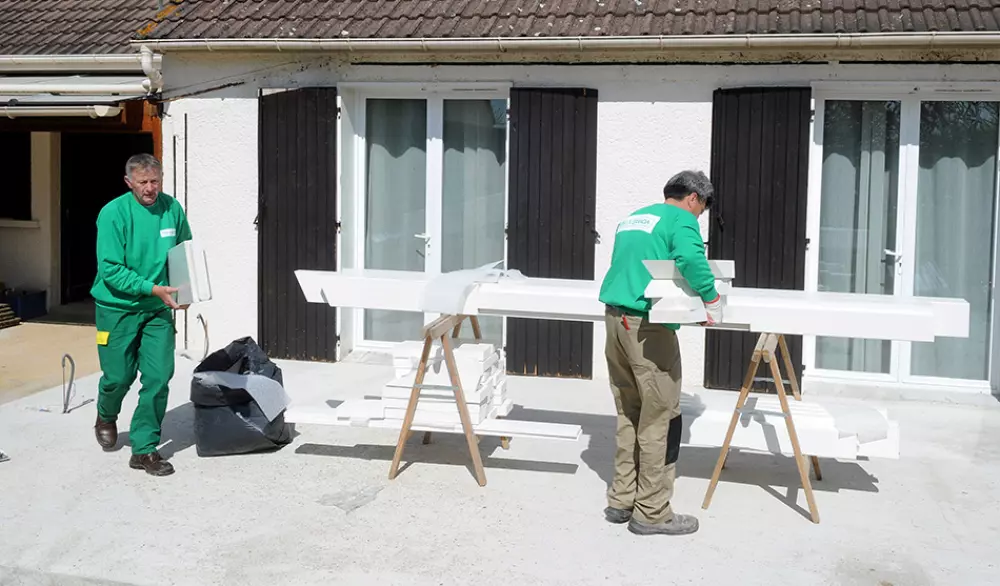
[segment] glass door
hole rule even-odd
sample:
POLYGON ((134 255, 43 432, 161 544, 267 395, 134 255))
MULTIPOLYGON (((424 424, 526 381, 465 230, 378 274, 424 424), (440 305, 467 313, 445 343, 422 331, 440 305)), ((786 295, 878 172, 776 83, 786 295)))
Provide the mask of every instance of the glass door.
MULTIPOLYGON (((364 268, 424 272, 428 267, 425 250, 429 240, 426 236, 427 223, 427 101, 420 99, 367 99, 365 106, 365 147, 366 161, 364 181, 364 268)), ((363 341, 395 342, 418 338, 424 319, 423 313, 374 310, 363 310, 363 341)))
MULTIPOLYGON (((423 272, 429 276, 506 260, 507 97, 451 97, 445 94, 419 98, 368 98, 364 101, 365 141, 362 245, 364 268, 423 272)), ((361 343, 373 346, 418 338, 421 327, 437 315, 409 312, 365 310, 359 326, 361 343)), ((481 318, 483 340, 502 346, 504 322, 502 318, 481 318)))
POLYGON ((919 155, 916 162, 916 184, 910 211, 915 228, 910 235, 914 261, 907 266, 913 296, 963 298, 970 304, 970 328, 968 338, 946 338, 930 343, 907 344, 903 354, 904 371, 912 379, 947 379, 951 381, 989 381, 990 359, 995 342, 993 330, 996 210, 997 200, 998 102, 955 101, 921 101, 919 105, 919 155))
POLYGON ((891 100, 824 99, 817 102, 818 117, 814 135, 819 156, 812 168, 820 176, 811 189, 809 209, 819 209, 809 228, 809 285, 816 290, 888 295, 963 298, 970 304, 970 333, 968 338, 943 338, 930 344, 816 337, 805 344, 808 366, 815 376, 984 388, 997 382, 995 292, 998 197, 997 153, 1000 148, 1000 102, 972 101, 938 95, 932 99, 910 94, 891 100))
MULTIPOLYGON (((507 138, 507 101, 503 99, 486 100, 445 99, 443 103, 443 168, 441 214, 441 271, 446 272, 477 267, 506 259, 506 228, 507 138)), ((479 320, 484 341, 503 346, 503 317, 484 317, 479 320)))
MULTIPOLYGON (((900 103, 896 101, 840 101, 826 101, 823 123, 822 183, 819 203, 818 266, 816 290, 896 296, 903 294, 898 282, 898 266, 903 253, 899 230, 900 148, 900 103)), ((815 358, 814 369, 863 374, 865 378, 883 379, 896 375, 896 352, 891 341, 817 337, 814 344, 815 358)))

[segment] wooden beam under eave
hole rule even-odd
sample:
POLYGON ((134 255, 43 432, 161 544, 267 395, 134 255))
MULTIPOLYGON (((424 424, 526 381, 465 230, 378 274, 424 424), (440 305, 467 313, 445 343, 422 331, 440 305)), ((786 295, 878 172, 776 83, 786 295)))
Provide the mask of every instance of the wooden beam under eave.
POLYGON ((142 101, 143 109, 141 131, 152 134, 154 152, 152 153, 156 159, 162 162, 162 121, 159 115, 159 110, 157 104, 147 100, 142 101))

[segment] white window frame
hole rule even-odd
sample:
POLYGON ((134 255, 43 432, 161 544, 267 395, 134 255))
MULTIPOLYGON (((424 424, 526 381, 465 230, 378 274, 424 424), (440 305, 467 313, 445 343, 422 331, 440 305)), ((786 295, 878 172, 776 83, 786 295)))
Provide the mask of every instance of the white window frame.
MULTIPOLYGON (((807 211, 806 291, 816 291, 818 283, 820 237, 820 217, 822 182, 823 132, 825 102, 831 100, 880 100, 900 102, 900 139, 897 223, 897 243, 902 245, 901 272, 897 271, 899 290, 893 296, 913 296, 914 270, 913 258, 916 242, 915 226, 917 214, 915 194, 919 169, 919 108, 922 101, 1000 101, 1000 83, 961 83, 939 82, 915 83, 893 82, 876 83, 832 82, 813 83, 813 122, 810 128, 810 143, 807 211)), ((992 241, 994 260, 992 280, 993 309, 991 313, 993 339, 987 372, 990 380, 982 381, 910 375, 912 342, 892 342, 890 374, 827 370, 815 368, 816 336, 803 336, 803 359, 806 378, 832 382, 867 382, 892 387, 946 388, 979 393, 988 393, 1000 383, 1000 359, 997 355, 1000 347, 1000 319, 997 303, 997 278, 1000 274, 1000 255, 998 251, 998 236, 1000 232, 1000 205, 995 205, 992 241)), ((1000 162, 1000 141, 998 141, 998 162, 1000 162)))
MULTIPOLYGON (((417 83, 362 82, 338 84, 354 122, 352 160, 343 160, 343 166, 352 165, 353 182, 345 187, 344 197, 352 198, 354 212, 349 220, 354 224, 350 231, 353 238, 353 256, 350 260, 353 267, 364 267, 366 196, 365 176, 367 163, 366 135, 367 121, 366 103, 368 99, 423 99, 427 101, 427 141, 426 232, 431 236, 426 259, 430 260, 424 272, 431 275, 440 274, 441 258, 439 245, 442 237, 443 161, 443 106, 445 100, 475 99, 480 100, 505 100, 509 111, 511 83, 417 83)), ((364 339, 364 310, 346 312, 344 328, 349 329, 350 349, 362 352, 384 353, 390 350, 396 343, 364 339)), ((510 129, 508 123, 505 140, 507 171, 504 175, 504 227, 508 226, 510 129)), ((438 314, 425 313, 425 323, 432 321, 438 314)), ((508 261, 506 244, 503 253, 504 265, 508 261)), ((506 320, 503 320, 502 337, 506 337, 506 320)), ((418 339, 420 332, 414 332, 412 339, 418 339)))

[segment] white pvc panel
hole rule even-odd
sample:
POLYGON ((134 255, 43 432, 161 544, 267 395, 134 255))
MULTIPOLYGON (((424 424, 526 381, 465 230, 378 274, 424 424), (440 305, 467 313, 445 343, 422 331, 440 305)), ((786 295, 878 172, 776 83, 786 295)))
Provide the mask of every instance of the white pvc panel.
MULTIPOLYGON (((964 337, 968 335, 969 306, 961 299, 901 298, 891 296, 771 289, 733 288, 725 297, 724 323, 719 328, 784 334, 931 342, 938 336, 964 337)), ((583 321, 603 321, 606 307, 598 300, 600 284, 594 281, 525 278, 521 277, 474 284, 465 297, 463 314, 583 321)), ((308 301, 323 302, 333 306, 406 311, 423 311, 422 300, 430 281, 423 274, 397 271, 354 270, 339 272, 295 271, 301 287, 308 301)), ((670 296, 655 300, 649 319, 655 323, 697 324, 705 320, 703 307, 697 297, 676 295, 678 287, 672 280, 650 285, 650 290, 662 290, 670 296)))
MULTIPOLYGON (((669 280, 684 279, 680 272, 676 269, 675 262, 671 260, 644 260, 643 263, 647 270, 654 280, 669 280)), ((719 260, 709 259, 708 263, 713 274, 717 280, 731 280, 735 279, 735 261, 731 260, 719 260)))
MULTIPOLYGON (((734 288, 726 300, 724 322, 728 324, 745 325, 750 331, 789 334, 817 335, 839 337, 917 341, 933 341, 938 328, 934 313, 936 305, 920 300, 893 300, 878 295, 851 295, 838 293, 734 288)), ((675 323, 676 314, 660 311, 660 302, 668 302, 667 311, 680 309, 665 299, 656 303, 650 313, 650 320, 659 323, 675 323)))
POLYGON ((424 287, 430 281, 424 273, 407 271, 388 271, 353 269, 338 272, 328 271, 296 270, 295 275, 308 302, 325 303, 335 307, 352 307, 370 309, 409 311, 422 312, 421 301, 424 287))
MULTIPOLYGON (((789 396, 788 400, 803 455, 852 460, 862 456, 899 459, 899 431, 897 422, 889 420, 886 411, 863 405, 851 406, 857 413, 842 421, 824 406, 806 399, 798 401, 789 396), (859 440, 858 421, 863 417, 868 419, 862 428, 865 437, 859 440)), ((793 449, 778 398, 774 395, 751 394, 741 414, 731 442, 732 447, 775 454, 794 455, 793 449)), ((685 393, 682 397, 681 408, 684 425, 681 444, 706 447, 719 447, 724 440, 738 395, 727 391, 703 390, 692 394, 685 393)))
POLYGON ((514 317, 580 321, 604 321, 605 306, 599 301, 600 283, 594 281, 526 278, 522 280, 506 279, 496 283, 481 283, 470 297, 471 304, 481 315, 498 315, 514 317))

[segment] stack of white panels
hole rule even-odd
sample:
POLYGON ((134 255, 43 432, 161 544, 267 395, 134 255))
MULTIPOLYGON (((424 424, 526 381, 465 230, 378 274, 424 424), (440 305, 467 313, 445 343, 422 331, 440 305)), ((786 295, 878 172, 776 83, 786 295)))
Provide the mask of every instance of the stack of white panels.
MULTIPOLYGON (((861 456, 899 459, 899 423, 890 419, 885 410, 858 403, 839 405, 820 404, 807 399, 799 401, 789 396, 788 400, 802 454, 806 455, 839 459, 854 460, 861 456)), ((793 448, 778 397, 774 395, 751 394, 742 410, 731 443, 733 448, 793 456, 793 448)), ((690 446, 719 447, 726 434, 739 394, 727 391, 699 390, 682 396, 681 409, 683 420, 682 443, 690 446)))
MULTIPOLYGON (((499 351, 492 344, 476 343, 458 344, 454 350, 455 364, 472 424, 480 423, 488 418, 508 414, 512 406, 506 396, 506 381, 504 361, 499 351)), ((449 373, 440 346, 433 346, 417 405, 414 421, 432 423, 461 423, 449 373)), ((415 380, 423 343, 410 341, 397 344, 393 351, 393 362, 397 377, 384 386, 382 392, 382 403, 384 407, 384 418, 403 420, 415 380)))

